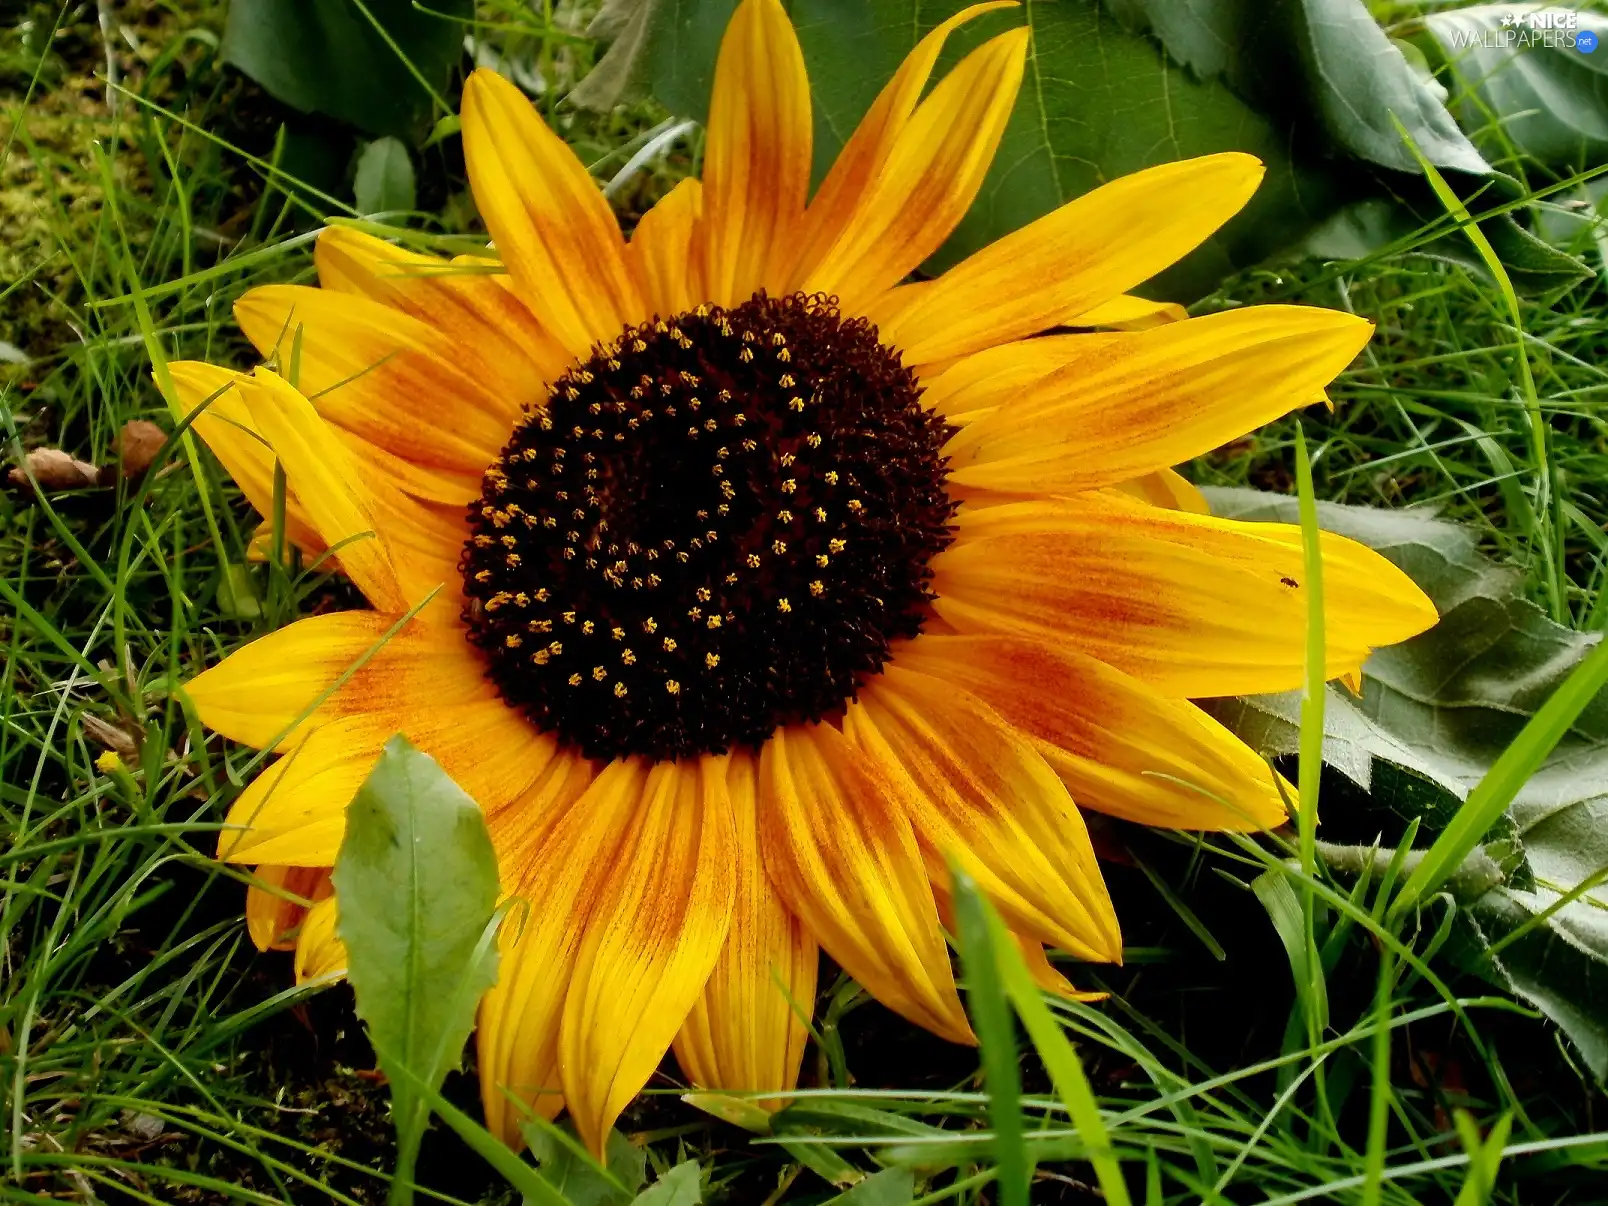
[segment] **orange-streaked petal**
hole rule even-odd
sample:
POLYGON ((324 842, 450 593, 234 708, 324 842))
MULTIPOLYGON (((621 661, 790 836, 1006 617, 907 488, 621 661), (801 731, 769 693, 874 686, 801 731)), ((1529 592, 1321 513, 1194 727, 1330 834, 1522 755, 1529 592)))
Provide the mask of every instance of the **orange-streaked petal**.
POLYGON ((1373 325, 1352 315, 1313 307, 1265 306, 1231 311, 1091 343, 1088 351, 1007 404, 958 432, 944 449, 951 459, 951 480, 959 485, 1019 494, 1069 493, 1117 483, 1198 456, 1314 399, 1366 344, 1373 325))
POLYGON ((259 951, 294 949, 297 945, 296 933, 311 906, 331 894, 330 868, 290 867, 266 865, 254 869, 260 884, 248 884, 245 909, 248 933, 259 951))
POLYGON ((1016 0, 992 0, 967 7, 938 25, 913 48, 862 118, 809 203, 793 280, 801 281, 810 275, 865 207, 865 199, 878 180, 916 108, 948 36, 960 26, 987 12, 1017 6, 1016 0))
POLYGON ((940 247, 973 203, 993 158, 1021 85, 1030 32, 1024 26, 990 40, 962 60, 919 106, 897 137, 884 162, 833 243, 805 278, 803 290, 837 295, 846 312, 854 312, 898 282, 940 247))
MULTIPOLYGON (((934 560, 936 611, 958 631, 1014 633, 1064 645, 1123 669, 1166 694, 1199 698, 1295 689, 1303 680, 1306 610, 1300 529, 1291 525, 1247 523, 1163 510, 1109 491, 1066 499, 1015 503, 958 513, 956 543, 934 560)), ((1372 649, 1405 640, 1435 623, 1435 608, 1406 575, 1377 553, 1341 536, 1322 534, 1329 677, 1355 669, 1372 649)))
POLYGON ((939 1035, 957 1042, 974 1041, 957 993, 928 873, 899 789, 834 728, 820 725, 779 729, 761 750, 759 841, 766 868, 783 899, 832 957, 885 1005, 939 1035))
POLYGON ((1262 178, 1264 167, 1254 157, 1239 153, 1224 153, 1155 166, 1105 184, 988 246, 942 275, 881 332, 885 340, 901 348, 907 363, 919 364, 961 355, 1042 331, 1070 315, 1089 310, 1120 295, 1191 252, 1246 203, 1262 178))
POLYGON ((761 288, 781 293, 795 253, 810 181, 812 134, 809 84, 797 38, 779 0, 742 0, 726 28, 715 70, 703 169, 703 213, 700 247, 707 300, 723 305, 739 305, 761 288))
POLYGON ((1107 999, 1107 992, 1078 990, 1065 975, 1048 960, 1046 948, 1042 944, 1013 931, 1012 936, 1036 984, 1042 989, 1068 1000, 1082 1002, 1095 1002, 1107 999))
POLYGON ((478 476, 500 451, 519 416, 518 400, 493 394, 460 364, 461 355, 444 335, 410 315, 366 297, 300 285, 267 285, 251 290, 235 304, 234 314, 246 337, 311 399, 324 418, 402 459, 421 466, 478 476))
POLYGON ((333 226, 320 233, 314 254, 321 285, 327 289, 368 297, 419 319, 458 349, 459 363, 491 390, 517 407, 541 401, 547 384, 566 371, 571 358, 518 299, 477 265, 412 252, 348 226, 333 226))
POLYGON ((1002 717, 975 696, 941 680, 890 663, 847 710, 843 731, 913 802, 909 810, 932 879, 947 885, 949 858, 959 859, 1012 925, 1091 961, 1121 961, 1121 940, 1115 914, 1083 822, 1065 786, 1025 738, 1015 733, 1002 717))
MULTIPOLYGON (((682 1026, 673 1046, 682 1069, 691 1082, 705 1089, 764 1092, 792 1089, 796 1084, 808 1033, 805 1022, 814 1007, 819 948, 800 921, 781 902, 763 867, 758 844, 758 764, 753 756, 740 750, 730 756, 728 782, 734 816, 734 903, 727 941, 703 991, 682 1026)), ((758 1100, 763 1108, 779 1109, 788 1099, 781 1096, 758 1100)))
MULTIPOLYGON (((1072 649, 1025 637, 925 635, 896 649, 896 662, 980 697, 1028 739, 1065 783, 1078 805, 1142 824, 1173 829, 1253 831, 1282 825, 1285 815, 1278 776, 1259 755, 1193 704, 1164 696, 1126 674, 1072 649)), ((1284 790, 1294 800, 1294 789, 1285 783, 1284 790)))
POLYGON ((186 683, 184 689, 207 728, 259 750, 278 740, 278 750, 289 749, 315 727, 332 719, 369 713, 402 715, 409 709, 448 708, 496 696, 478 656, 459 627, 410 622, 397 628, 399 617, 372 611, 349 611, 304 617, 251 643, 186 683), (313 710, 315 703, 334 687, 333 693, 313 710))
POLYGON ((704 756, 689 762, 659 762, 651 770, 640 802, 587 925, 566 998, 560 1034, 560 1073, 566 1101, 577 1131, 595 1156, 603 1157, 608 1134, 621 1111, 646 1085, 702 991, 726 941, 732 908, 736 852, 724 757, 704 756))
POLYGON ((691 310, 704 299, 700 258, 695 242, 702 210, 702 184, 696 178, 686 178, 679 182, 643 216, 632 235, 629 247, 630 256, 643 284, 646 304, 650 312, 665 318, 691 310))
POLYGON ((462 137, 467 168, 475 200, 520 296, 542 325, 572 357, 586 359, 593 344, 615 338, 626 325, 645 316, 640 292, 626 259, 624 239, 605 197, 571 148, 550 129, 515 85, 487 68, 473 71, 465 85, 462 109, 462 137))
POLYGON ((517 901, 498 934, 502 961, 498 982, 481 1001, 477 1039, 482 1102, 488 1128, 513 1147, 523 1146, 519 1126, 525 1108, 552 1119, 565 1105, 560 1086, 560 1030, 571 977, 596 906, 631 821, 638 811, 647 775, 647 764, 635 759, 610 763, 578 798, 544 805, 531 827, 536 835, 511 885, 517 901))

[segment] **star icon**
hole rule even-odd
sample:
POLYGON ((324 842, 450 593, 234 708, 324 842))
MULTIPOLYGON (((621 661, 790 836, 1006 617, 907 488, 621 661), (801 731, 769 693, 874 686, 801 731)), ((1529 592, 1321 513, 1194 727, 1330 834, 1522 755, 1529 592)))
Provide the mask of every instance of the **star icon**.
POLYGON ((1512 27, 1517 24, 1518 18, 1515 14, 1509 13, 1504 13, 1501 19, 1501 23, 1504 28, 1512 27))

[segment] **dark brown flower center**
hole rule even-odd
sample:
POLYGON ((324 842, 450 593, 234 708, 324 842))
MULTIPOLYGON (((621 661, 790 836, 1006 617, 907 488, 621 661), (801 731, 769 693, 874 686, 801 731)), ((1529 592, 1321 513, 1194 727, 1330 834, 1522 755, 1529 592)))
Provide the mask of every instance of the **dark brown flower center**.
POLYGON ((487 654, 489 675, 506 701, 589 756, 671 758, 762 744, 778 726, 830 717, 884 666, 891 641, 917 635, 929 610, 930 561, 951 539, 942 447, 951 428, 921 405, 917 380, 866 319, 843 319, 829 297, 760 295, 734 308, 707 307, 630 329, 556 382, 544 408, 531 408, 485 477, 461 560, 471 640, 487 654))

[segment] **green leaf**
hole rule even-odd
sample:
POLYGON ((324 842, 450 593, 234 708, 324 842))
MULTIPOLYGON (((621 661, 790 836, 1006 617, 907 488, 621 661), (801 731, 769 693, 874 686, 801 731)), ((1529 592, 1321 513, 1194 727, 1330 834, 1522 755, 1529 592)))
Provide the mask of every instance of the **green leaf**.
POLYGON ((672 1167, 657 1181, 633 1200, 633 1206, 697 1206, 702 1200, 702 1170, 697 1160, 686 1160, 672 1167))
POLYGON ((368 143, 359 154, 355 173, 354 192, 359 214, 370 215, 386 212, 411 211, 415 206, 415 185, 413 168, 406 146, 395 137, 385 137, 368 143))
POLYGON ((1543 762, 1548 758, 1576 718, 1608 682, 1608 645, 1598 644, 1536 712, 1518 736, 1502 752, 1470 794, 1449 825, 1439 835, 1420 866, 1412 873, 1392 906, 1392 911, 1404 911, 1437 889, 1484 838, 1543 762))
POLYGON ((1579 31, 1591 30, 1601 39, 1608 38, 1608 16, 1570 7, 1536 4, 1493 4, 1426 14, 1420 21, 1429 39, 1419 39, 1439 60, 1441 77, 1451 90, 1451 106, 1462 124, 1492 159, 1503 159, 1516 152, 1560 169, 1581 169, 1601 164, 1608 155, 1608 56, 1579 51, 1567 29, 1548 39, 1542 31, 1513 25, 1510 18, 1541 12, 1572 15, 1579 31))
POLYGON ((479 808, 434 762, 399 735, 388 741, 377 764, 347 808, 347 828, 332 876, 339 903, 337 932, 348 953, 348 977, 377 1051, 387 1052, 380 1065, 391 1081, 399 1150, 397 1183, 408 1183, 428 1112, 426 1100, 405 1088, 397 1064, 434 1091, 459 1063, 480 996, 495 981, 497 962, 493 924, 499 888, 495 854, 479 808))
POLYGON ((611 1130, 605 1147, 606 1167, 592 1158, 568 1124, 558 1125, 543 1122, 526 1124, 522 1129, 532 1156, 538 1165, 541 1177, 574 1206, 624 1206, 632 1201, 646 1179, 646 1153, 617 1130, 611 1130))
POLYGON ((639 99, 649 90, 651 69, 651 41, 657 10, 662 0, 605 0, 586 29, 587 36, 609 44, 608 49, 567 97, 569 103, 598 111, 606 111, 617 105, 639 99))
MULTIPOLYGON (((1498 887, 1476 902, 1472 910, 1487 975, 1539 1010, 1562 1030, 1598 1082, 1608 1082, 1608 1013, 1602 1005, 1608 993, 1608 894, 1597 890, 1549 915, 1542 915, 1561 898, 1551 889, 1531 893, 1498 887)), ((1600 836, 1593 845, 1603 855, 1600 836)), ((1598 815, 1595 822, 1602 826, 1608 819, 1598 815)))
POLYGON ((425 7, 408 0, 231 0, 225 25, 223 51, 225 59, 258 82, 277 99, 305 112, 326 114, 374 135, 392 135, 412 141, 423 132, 438 105, 431 93, 439 95, 462 51, 465 21, 473 16, 473 0, 435 0, 425 7))
POLYGON ((885 1169, 869 1176, 848 1190, 828 1200, 823 1206, 908 1206, 914 1199, 915 1174, 910 1168, 898 1167, 885 1169))

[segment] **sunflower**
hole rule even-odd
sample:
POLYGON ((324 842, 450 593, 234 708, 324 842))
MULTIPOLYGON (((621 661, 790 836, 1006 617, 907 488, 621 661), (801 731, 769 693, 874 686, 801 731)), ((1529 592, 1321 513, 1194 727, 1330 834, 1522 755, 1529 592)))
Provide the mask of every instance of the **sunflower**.
MULTIPOLYGON (((742 0, 719 50, 702 178, 681 181, 625 237, 587 170, 511 84, 484 70, 467 80, 461 124, 469 175, 497 257, 429 258, 339 225, 317 240, 318 287, 273 284, 247 293, 235 315, 267 363, 246 374, 194 361, 170 366, 176 402, 260 513, 273 515, 276 465, 284 469, 284 535, 356 584, 371 608, 308 616, 248 645, 186 684, 201 721, 229 739, 282 754, 233 803, 218 854, 258 869, 246 914, 260 946, 291 945, 303 978, 344 966, 329 880, 350 799, 395 731, 430 753, 484 808, 506 894, 531 906, 501 932, 501 976, 479 1011, 479 1067, 488 1124, 513 1143, 524 1111, 568 1112, 593 1150, 672 1046, 684 1076, 701 1087, 783 1094, 796 1084, 821 949, 891 1010, 949 1040, 972 1042, 945 940, 948 858, 959 859, 996 904, 1047 987, 1072 992, 1043 951, 1118 962, 1120 932, 1079 808, 1173 829, 1254 831, 1282 823, 1290 786, 1190 699, 1290 689, 1302 682, 1307 589, 1299 528, 1214 518, 1173 466, 1311 401, 1368 341, 1370 324, 1326 309, 1262 305, 1197 319, 1124 293, 1197 246, 1246 202, 1263 173, 1256 159, 1232 153, 1163 165, 1103 185, 925 282, 903 283, 945 240, 976 198, 1023 79, 1027 30, 994 36, 927 90, 945 38, 995 3, 970 7, 927 34, 884 89, 811 197, 811 98, 798 42, 778 0, 742 0)), ((1328 676, 1352 675, 1371 649, 1423 631, 1436 613, 1405 575, 1358 543, 1323 536, 1328 676)))

